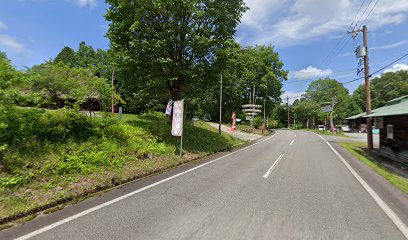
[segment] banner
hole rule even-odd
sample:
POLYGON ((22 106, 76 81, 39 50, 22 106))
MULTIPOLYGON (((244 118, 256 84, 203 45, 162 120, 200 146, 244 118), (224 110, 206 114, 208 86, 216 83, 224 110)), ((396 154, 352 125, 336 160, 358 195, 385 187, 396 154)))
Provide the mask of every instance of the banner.
POLYGON ((172 108, 173 101, 174 100, 170 99, 166 107, 165 113, 167 116, 171 116, 172 108))
POLYGON ((184 105, 184 101, 175 101, 173 105, 173 113, 172 128, 171 132, 173 136, 182 136, 183 128, 183 117, 184 105))
POLYGON ((232 119, 233 123, 232 121, 232 126, 230 130, 231 132, 235 132, 237 131, 236 124, 236 112, 233 112, 232 115, 232 119))

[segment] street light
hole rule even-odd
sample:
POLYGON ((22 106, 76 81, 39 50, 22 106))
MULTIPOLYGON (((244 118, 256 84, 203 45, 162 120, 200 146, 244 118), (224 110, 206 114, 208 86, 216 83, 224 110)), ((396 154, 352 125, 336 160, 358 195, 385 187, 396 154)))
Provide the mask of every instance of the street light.
MULTIPOLYGON (((222 98, 223 80, 222 71, 221 69, 220 78, 220 98, 219 115, 219 134, 221 134, 222 118, 222 98)), ((248 48, 243 48, 234 51, 227 54, 226 59, 231 55, 241 51, 248 50, 248 48)))

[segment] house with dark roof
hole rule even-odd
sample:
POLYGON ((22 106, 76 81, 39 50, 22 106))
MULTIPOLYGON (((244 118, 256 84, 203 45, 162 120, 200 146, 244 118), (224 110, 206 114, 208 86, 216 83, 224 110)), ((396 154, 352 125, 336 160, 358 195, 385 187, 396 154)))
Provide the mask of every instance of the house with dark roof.
POLYGON ((366 120, 363 116, 367 115, 366 114, 366 112, 364 112, 359 114, 346 118, 346 121, 348 125, 351 132, 366 132, 366 120))
POLYGON ((365 118, 374 118, 374 126, 380 130, 380 154, 392 160, 400 162, 404 164, 408 164, 408 95, 387 102, 387 105, 377 109, 374 109, 371 114, 362 116, 365 118))

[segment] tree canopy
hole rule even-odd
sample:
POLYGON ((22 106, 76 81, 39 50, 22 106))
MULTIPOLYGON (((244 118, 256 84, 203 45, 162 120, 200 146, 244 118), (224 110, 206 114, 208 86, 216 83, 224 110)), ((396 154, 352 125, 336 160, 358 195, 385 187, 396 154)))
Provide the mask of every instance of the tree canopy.
POLYGON ((115 60, 118 74, 123 84, 127 85, 128 94, 136 94, 134 97, 144 100, 156 98, 158 94, 163 98, 181 99, 193 93, 194 86, 201 81, 211 84, 212 79, 207 78, 210 67, 220 49, 228 47, 229 42, 233 42, 233 37, 243 12, 247 10, 243 0, 220 1, 198 0, 183 0, 171 1, 165 0, 151 1, 147 0, 133 1, 107 0, 110 5, 105 17, 111 23, 107 34, 111 42, 112 50, 115 54, 115 60))

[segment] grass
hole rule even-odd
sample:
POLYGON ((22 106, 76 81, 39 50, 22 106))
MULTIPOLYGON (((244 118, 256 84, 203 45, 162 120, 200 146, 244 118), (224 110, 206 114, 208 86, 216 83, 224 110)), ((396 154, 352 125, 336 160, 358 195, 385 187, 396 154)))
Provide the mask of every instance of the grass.
POLYGON ((165 170, 204 156, 242 144, 242 141, 224 133, 220 135, 216 129, 203 122, 196 122, 186 121, 184 126, 183 153, 183 159, 179 158, 179 138, 170 135, 171 124, 164 114, 158 113, 139 115, 124 115, 122 119, 110 116, 99 117, 94 120, 90 118, 71 111, 46 111, 35 109, 14 109, 11 121, 4 120, 3 128, 6 134, 0 136, 0 145, 8 146, 0 152, 0 219, 22 212, 28 212, 34 209, 63 199, 74 200, 121 183, 165 170))
POLYGON ((375 162, 373 158, 366 154, 362 148, 365 145, 362 143, 341 142, 340 145, 348 151, 354 156, 379 174, 392 184, 407 194, 408 194, 408 179, 401 176, 392 172, 388 169, 381 165, 375 162))
POLYGON ((267 130, 264 131, 264 133, 262 133, 262 129, 258 128, 252 128, 251 126, 244 124, 238 124, 237 127, 237 129, 243 132, 255 134, 262 135, 266 136, 270 134, 271 132, 267 130))

